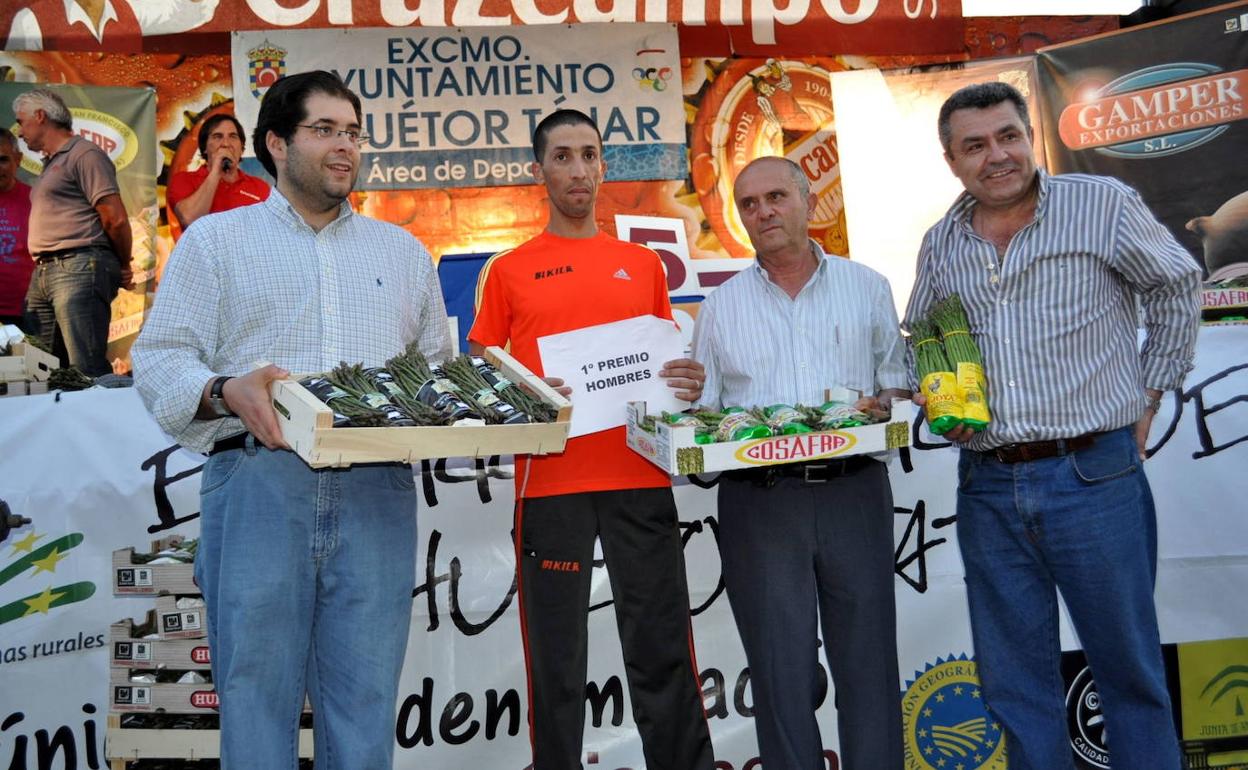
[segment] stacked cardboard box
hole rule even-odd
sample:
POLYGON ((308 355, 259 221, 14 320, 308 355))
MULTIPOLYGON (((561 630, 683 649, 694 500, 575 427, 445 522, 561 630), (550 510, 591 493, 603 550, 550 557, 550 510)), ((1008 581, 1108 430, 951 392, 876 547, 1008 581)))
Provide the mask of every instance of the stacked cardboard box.
MULTIPOLYGON (((146 759, 215 759, 219 757, 218 698, 211 681, 211 657, 207 640, 207 618, 190 562, 153 563, 161 552, 177 551, 185 542, 179 535, 152 542, 150 553, 137 553, 133 547, 118 549, 113 556, 113 587, 115 595, 151 597, 155 604, 146 608, 141 621, 126 618, 110 626, 109 716, 105 751, 113 770, 124 770, 130 762, 146 759)), ((312 730, 300 730, 300 757, 312 756, 312 730)))
POLYGON ((55 357, 31 345, 16 341, 10 347, 8 355, 0 356, 0 397, 42 394, 48 392, 47 381, 51 372, 59 367, 59 362, 55 357))

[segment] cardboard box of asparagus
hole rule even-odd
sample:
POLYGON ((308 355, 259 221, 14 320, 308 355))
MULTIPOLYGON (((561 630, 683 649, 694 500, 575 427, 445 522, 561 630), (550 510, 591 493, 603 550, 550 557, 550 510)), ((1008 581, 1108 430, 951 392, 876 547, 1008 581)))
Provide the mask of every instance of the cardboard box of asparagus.
MULTIPOLYGON (((59 362, 56 357, 30 343, 23 338, 13 339, 0 336, 0 382, 46 382, 53 371, 59 368, 59 362)), ((10 326, 4 328, 14 328, 10 326)))
POLYGON ((414 462, 424 459, 451 457, 484 457, 503 454, 545 454, 563 452, 571 419, 571 404, 502 349, 490 346, 483 357, 462 356, 439 364, 431 364, 413 347, 376 368, 344 364, 328 373, 274 382, 271 393, 286 442, 313 468, 338 467, 377 462, 414 462))
POLYGON ((825 394, 825 403, 815 406, 776 404, 749 408, 731 407, 719 412, 705 410, 677 413, 647 414, 645 401, 628 404, 627 438, 628 446, 671 474, 680 475, 837 458, 882 451, 910 444, 911 401, 902 399, 893 400, 890 413, 863 411, 856 407, 860 394, 844 388, 830 388, 825 394))

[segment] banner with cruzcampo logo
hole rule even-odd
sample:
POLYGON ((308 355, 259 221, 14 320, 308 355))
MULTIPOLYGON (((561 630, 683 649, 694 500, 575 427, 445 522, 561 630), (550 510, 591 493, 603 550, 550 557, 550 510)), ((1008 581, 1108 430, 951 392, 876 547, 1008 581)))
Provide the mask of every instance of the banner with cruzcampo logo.
MULTIPOLYGON (((560 108, 574 108, 594 117, 603 135, 608 181, 684 179, 687 173, 685 121, 676 26, 669 24, 579 24, 467 28, 342 29, 238 32, 231 37, 235 113, 249 130, 254 127, 264 92, 282 75, 320 69, 335 71, 362 100, 364 142, 357 188, 367 190, 502 186, 531 183, 531 133, 543 117, 560 108)), ((258 167, 253 155, 243 165, 258 167)))

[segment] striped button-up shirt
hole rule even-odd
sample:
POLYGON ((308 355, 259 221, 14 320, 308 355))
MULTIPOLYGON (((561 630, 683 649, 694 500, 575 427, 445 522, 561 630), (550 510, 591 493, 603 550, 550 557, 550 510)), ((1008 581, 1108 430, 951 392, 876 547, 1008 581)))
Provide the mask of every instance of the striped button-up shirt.
POLYGON ((918 259, 917 277, 905 316, 906 324, 923 317, 934 303, 957 292, 966 308, 971 333, 981 349, 987 378, 991 423, 967 445, 978 451, 1011 443, 1064 438, 1127 426, 1141 417, 1145 387, 1167 390, 1179 387, 1192 362, 1199 319, 1200 267, 1151 214, 1135 190, 1112 178, 1073 174, 1051 176, 1039 170, 1039 190, 1034 220, 1015 234, 1003 256, 971 227, 975 199, 965 192, 924 238, 918 259), (1141 351, 1137 341, 1137 322, 1141 307, 1147 335, 1141 351))
POLYGON ((260 361, 271 362, 294 374, 322 372, 344 362, 378 366, 414 340, 431 360, 446 359, 452 350, 446 311, 430 255, 420 242, 399 227, 355 214, 344 201, 337 218, 318 232, 312 229, 275 187, 266 202, 204 217, 187 230, 170 256, 153 308, 132 350, 137 386, 146 405, 162 428, 191 450, 206 451, 217 440, 241 432, 243 423, 235 418, 194 420, 206 382, 216 375, 245 375, 260 361))
POLYGON ((694 333, 692 356, 703 364, 707 373, 700 404, 710 407, 822 404, 827 387, 843 386, 871 396, 885 388, 907 388, 905 353, 889 284, 882 275, 859 263, 827 255, 812 242, 821 263, 795 298, 771 281, 765 270, 755 262, 724 283, 700 305, 694 333))

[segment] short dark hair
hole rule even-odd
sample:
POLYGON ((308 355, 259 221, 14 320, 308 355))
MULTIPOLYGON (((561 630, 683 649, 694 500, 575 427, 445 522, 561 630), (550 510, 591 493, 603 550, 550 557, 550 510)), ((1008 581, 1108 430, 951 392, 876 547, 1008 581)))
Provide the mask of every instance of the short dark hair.
POLYGON ((238 134, 243 148, 245 149, 246 135, 243 127, 233 114, 223 112, 215 114, 206 119, 200 128, 197 141, 200 154, 207 160, 206 149, 208 140, 212 132, 218 124, 227 120, 233 123, 238 134))
POLYGON ((950 150, 952 140, 951 117, 955 111, 965 109, 986 109, 1008 101, 1013 103, 1024 125, 1029 127, 1030 121, 1026 100, 1018 90, 1007 83, 996 81, 989 81, 966 86, 953 93, 943 104, 940 110, 938 121, 938 131, 942 147, 947 154, 950 150))
POLYGON ((306 101, 312 93, 319 93, 330 97, 344 99, 352 104, 357 121, 362 121, 361 104, 359 97, 334 73, 322 70, 316 70, 283 77, 276 81, 263 96, 253 136, 253 147, 257 158, 268 173, 276 180, 276 166, 266 144, 267 133, 272 132, 289 144, 298 124, 307 120, 306 101))
POLYGON ((535 161, 540 164, 543 160, 548 143, 550 133, 556 128, 564 126, 587 125, 594 129, 597 136, 600 150, 603 144, 601 132, 592 118, 580 111, 572 109, 559 109, 542 119, 535 128, 532 140, 532 144, 535 161))
POLYGON ((10 151, 16 155, 20 153, 20 148, 16 136, 8 128, 0 128, 0 146, 7 145, 10 151))

